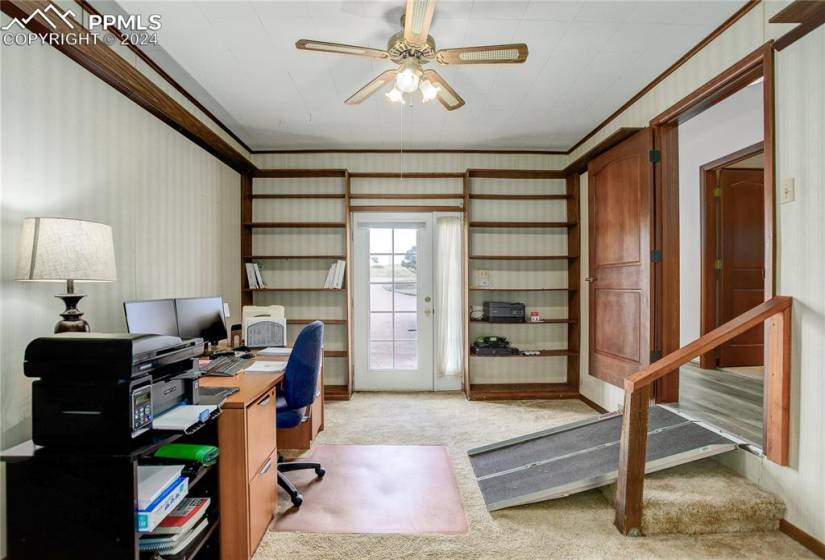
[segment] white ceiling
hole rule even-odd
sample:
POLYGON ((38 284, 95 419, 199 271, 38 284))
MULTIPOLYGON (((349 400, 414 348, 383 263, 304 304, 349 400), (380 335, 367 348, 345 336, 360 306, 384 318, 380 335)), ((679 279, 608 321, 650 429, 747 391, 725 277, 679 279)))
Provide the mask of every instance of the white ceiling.
POLYGON ((381 72, 393 66, 391 62, 343 55, 297 51, 293 45, 299 37, 385 49, 387 38, 398 30, 404 0, 332 1, 169 1, 117 0, 121 7, 132 14, 161 14, 160 48, 146 51, 253 149, 403 148, 450 149, 567 149, 742 6, 742 0, 690 1, 473 1, 439 0, 431 32, 439 48, 521 42, 529 45, 529 58, 523 65, 480 65, 439 67, 439 71, 467 101, 465 107, 450 113, 435 103, 405 107, 389 103, 378 93, 358 107, 343 104, 346 98, 381 72))

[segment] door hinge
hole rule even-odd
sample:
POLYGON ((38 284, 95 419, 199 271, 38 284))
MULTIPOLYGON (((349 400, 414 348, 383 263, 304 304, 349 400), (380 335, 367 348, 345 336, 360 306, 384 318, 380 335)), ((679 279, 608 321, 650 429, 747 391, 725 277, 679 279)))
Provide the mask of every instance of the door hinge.
POLYGON ((714 268, 717 270, 722 270, 722 260, 720 259, 716 259, 714 264, 714 268))
POLYGON ((655 163, 657 163, 661 161, 661 151, 656 149, 653 149, 649 151, 649 158, 650 162, 655 163))
POLYGON ((662 358, 662 352, 659 350, 654 350, 650 352, 650 364, 654 363, 662 358))
POLYGON ((717 186, 713 191, 713 196, 717 198, 721 197, 721 187, 717 186))
POLYGON ((660 250, 653 250, 652 249, 650 259, 651 257, 651 262, 655 263, 659 263, 662 262, 662 251, 660 250))

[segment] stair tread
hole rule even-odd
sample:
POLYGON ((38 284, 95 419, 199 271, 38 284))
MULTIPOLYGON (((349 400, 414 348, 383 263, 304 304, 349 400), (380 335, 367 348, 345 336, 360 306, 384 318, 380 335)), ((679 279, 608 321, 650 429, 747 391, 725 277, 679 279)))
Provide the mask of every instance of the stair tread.
MULTIPOLYGON (((658 534, 703 534, 751 532, 777 530, 785 509, 783 501, 713 459, 705 459, 647 475, 645 479, 643 505, 642 532, 647 535, 658 534)), ((615 496, 616 484, 602 487, 602 492, 611 503, 615 496)))

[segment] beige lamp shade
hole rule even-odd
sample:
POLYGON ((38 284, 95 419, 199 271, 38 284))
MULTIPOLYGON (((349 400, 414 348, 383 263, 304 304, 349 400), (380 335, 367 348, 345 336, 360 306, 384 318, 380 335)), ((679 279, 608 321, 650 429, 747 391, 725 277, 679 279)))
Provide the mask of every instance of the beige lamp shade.
POLYGON ((117 279, 113 242, 112 228, 105 224, 77 219, 40 217, 42 218, 25 218, 22 228, 16 279, 28 281, 54 281, 111 282, 117 279))

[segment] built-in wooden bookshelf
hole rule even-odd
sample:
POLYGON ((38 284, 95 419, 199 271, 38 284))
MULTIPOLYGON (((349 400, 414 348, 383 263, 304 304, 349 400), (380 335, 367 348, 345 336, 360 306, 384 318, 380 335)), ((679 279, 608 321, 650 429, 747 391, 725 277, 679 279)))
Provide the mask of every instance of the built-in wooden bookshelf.
POLYGON ((467 355, 465 367, 465 393, 472 400, 492 400, 578 397, 579 345, 579 224, 578 177, 567 177, 560 171, 468 169, 465 175, 465 296, 468 305, 465 320, 467 355), (470 318, 470 307, 486 300, 502 300, 527 303, 527 315, 531 308, 545 308, 540 322, 494 323, 470 318), (471 354, 473 338, 483 335, 507 336, 513 345, 531 353, 490 357, 471 354), (473 285, 474 271, 493 267, 506 282, 482 287, 473 285), (513 369, 513 360, 529 364, 537 379, 531 382, 507 380, 513 369), (535 287, 535 278, 528 281, 528 275, 540 276, 546 272, 547 277, 565 280, 535 287), (562 235, 567 239, 551 238, 555 246, 536 249, 535 242, 545 244, 544 232, 551 236, 562 235), (534 236, 530 244, 506 241, 520 235, 534 236), (477 378, 483 363, 486 374, 482 383, 477 378), (520 341, 529 337, 528 349, 520 346, 520 341), (486 179, 483 190, 476 183, 476 179, 486 179), (484 244, 477 241, 481 232, 486 237, 484 244), (563 330, 565 340, 560 340, 559 329, 563 330), (539 187, 535 180, 545 180, 539 187), (550 315, 550 308, 560 316, 550 315), (483 204, 494 205, 484 209, 483 204))
POLYGON ((349 399, 352 393, 350 261, 350 176, 346 169, 259 169, 242 182, 241 230, 242 264, 257 262, 265 279, 280 276, 289 280, 267 282, 267 287, 250 289, 242 266, 242 304, 285 305, 287 314, 287 325, 292 338, 300 327, 316 320, 322 320, 327 325, 324 357, 325 399, 336 400, 349 399), (324 288, 322 273, 338 259, 346 262, 344 282, 342 288, 324 288), (320 242, 313 237, 318 231, 338 240, 334 252, 317 248, 320 242), (335 348, 328 348, 332 329, 339 329, 335 348), (327 203, 327 212, 336 215, 318 217, 318 208, 327 203), (294 211, 276 212, 278 205, 294 211), (293 308, 300 310, 295 317, 290 316, 293 308), (298 216, 313 216, 299 222, 298 216), (327 294, 333 294, 334 300, 329 300, 327 294), (268 245, 263 251, 259 245, 268 245))
POLYGON ((242 263, 258 262, 267 277, 268 266, 293 271, 314 270, 340 259, 347 262, 344 287, 330 290, 290 275, 293 281, 250 290, 242 267, 242 303, 277 304, 286 305, 288 327, 299 327, 316 319, 305 305, 295 317, 290 317, 289 297, 300 297, 304 304, 314 298, 339 298, 331 308, 330 300, 319 301, 318 317, 331 328, 345 329, 344 346, 325 350, 325 358, 346 362, 344 380, 327 377, 325 399, 349 399, 352 392, 352 364, 351 221, 352 212, 375 211, 456 211, 464 213, 465 243, 465 338, 467 346, 464 386, 468 398, 482 400, 534 398, 574 398, 578 397, 579 345, 579 199, 578 176, 550 170, 470 169, 462 173, 444 172, 350 172, 345 169, 262 169, 242 181, 242 263), (545 307, 540 321, 512 324, 470 320, 470 304, 478 305, 486 299, 529 301, 528 307, 545 307), (352 192, 352 179, 456 179, 463 182, 462 192, 434 192, 436 188, 413 192, 352 192), (537 354, 496 357, 475 356, 469 351, 473 338, 482 334, 503 334, 516 346, 527 334, 534 343, 523 349, 537 354), (274 220, 254 210, 270 205, 303 203, 305 208, 341 203, 341 213, 336 217, 311 215, 301 222, 293 212, 274 220), (314 251, 300 241, 293 245, 262 248, 252 241, 257 235, 286 236, 295 241, 320 233, 341 236, 340 247, 314 251), (508 272, 510 283, 483 287, 471 286, 473 270, 492 267, 508 272), (536 371, 546 367, 548 376, 530 382, 507 380, 514 363, 522 363, 536 371), (290 187, 290 180, 310 178, 339 179, 339 190, 290 187), (552 277, 566 280, 538 286, 533 282, 518 283, 519 271, 524 269, 524 279, 542 269, 554 270, 552 277), (528 244, 483 244, 472 241, 477 234, 503 239, 530 236, 528 244), (471 212, 472 207, 486 204, 493 209, 514 205, 523 209, 523 215, 503 212, 471 212), (473 374, 482 365, 497 372, 478 383, 473 374), (546 235, 567 237, 551 246, 536 246, 546 235), (460 206, 424 205, 429 201, 459 201, 460 206), (268 179, 267 189, 254 189, 254 179, 268 179), (536 336, 548 338, 545 347, 535 347, 536 336), (519 188, 519 184, 550 185, 546 188, 519 188), (385 205, 371 204, 370 199, 387 201, 385 205), (476 183, 483 180, 488 187, 479 189, 476 183))

